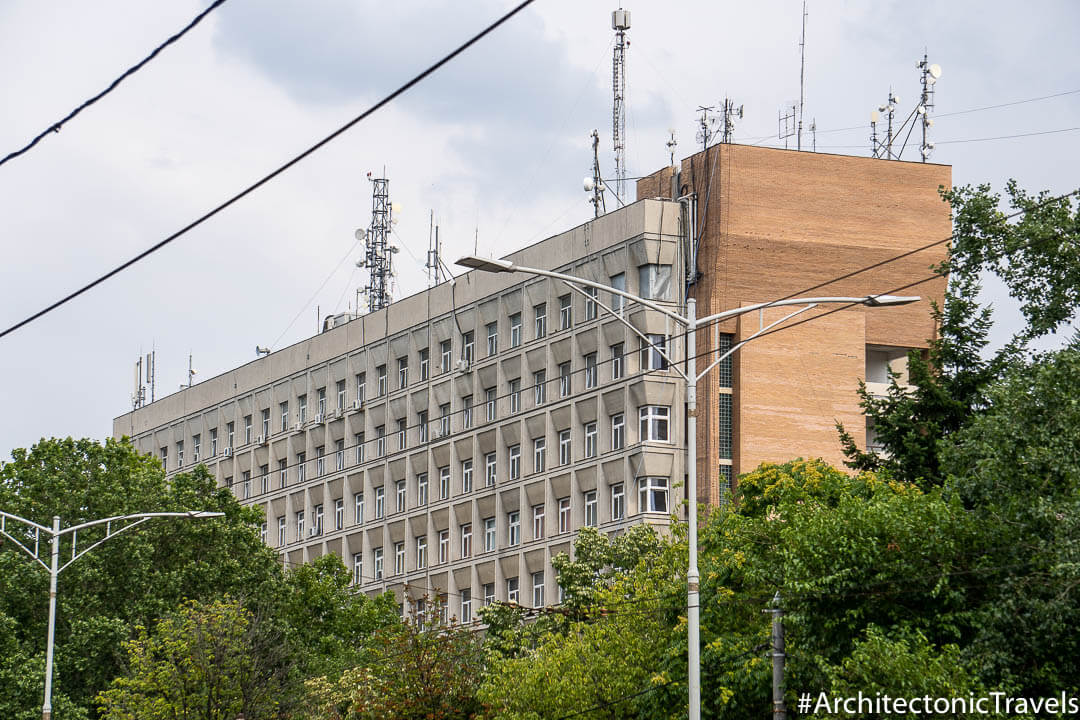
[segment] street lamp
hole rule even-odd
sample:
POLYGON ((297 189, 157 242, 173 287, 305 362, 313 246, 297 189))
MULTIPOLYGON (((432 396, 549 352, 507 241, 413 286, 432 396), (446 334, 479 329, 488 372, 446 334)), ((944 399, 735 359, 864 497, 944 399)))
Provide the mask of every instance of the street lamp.
POLYGON ((696 315, 696 299, 687 298, 687 313, 685 317, 654 302, 606 285, 562 273, 517 265, 507 260, 465 256, 455 263, 466 268, 495 273, 512 273, 517 272, 560 280, 573 290, 585 295, 584 287, 602 290, 627 299, 660 313, 685 327, 687 332, 686 371, 682 371, 667 355, 620 314, 590 295, 588 299, 602 307, 663 356, 668 363, 686 382, 686 393, 688 424, 687 430, 688 522, 689 563, 687 576, 688 588, 688 664, 689 720, 700 720, 700 633, 699 574, 697 562, 697 487, 696 464, 697 383, 713 368, 748 342, 792 318, 823 303, 860 304, 869 307, 899 306, 919 301, 920 296, 869 295, 858 297, 831 297, 795 298, 756 304, 717 313, 698 319, 696 315), (805 306, 760 329, 722 354, 700 373, 696 372, 696 332, 698 326, 720 321, 767 308, 793 305, 805 306))
POLYGON ((181 517, 191 519, 222 517, 223 512, 198 511, 145 513, 110 517, 83 523, 60 530, 60 516, 53 516, 51 528, 0 510, 0 533, 13 542, 50 573, 50 594, 46 657, 46 669, 42 720, 51 720, 52 710, 51 698, 57 583, 58 574, 84 555, 108 540, 149 520, 160 517, 181 517), (77 531, 101 525, 106 525, 106 535, 81 551, 77 551, 77 531), (33 531, 34 545, 33 551, 8 532, 7 524, 9 520, 25 524, 33 531), (61 566, 59 562, 60 537, 69 533, 72 537, 72 555, 70 560, 61 566), (39 541, 42 533, 51 536, 51 565, 47 565, 38 555, 39 541), (113 523, 121 526, 113 530, 113 523))

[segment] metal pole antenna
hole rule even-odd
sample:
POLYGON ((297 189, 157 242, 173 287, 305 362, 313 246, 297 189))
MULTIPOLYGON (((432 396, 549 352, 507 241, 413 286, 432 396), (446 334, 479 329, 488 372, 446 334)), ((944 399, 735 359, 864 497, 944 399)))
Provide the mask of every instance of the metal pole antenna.
POLYGON ((696 396, 697 384, 696 361, 696 300, 690 297, 687 301, 687 395, 688 417, 687 439, 688 453, 688 532, 689 558, 687 578, 688 590, 688 674, 689 696, 689 720, 700 720, 701 702, 700 667, 700 631, 699 576, 697 557, 698 528, 697 523, 697 447, 696 422, 697 408, 696 396))
POLYGON ((42 710, 42 720, 51 720, 52 712, 52 705, 51 700, 56 609, 57 586, 60 534, 59 530, 60 522, 60 516, 53 516, 50 579, 50 593, 46 656, 46 669, 44 695, 44 700, 42 710))
POLYGON ((801 139, 803 123, 804 97, 805 97, 804 88, 805 48, 805 34, 807 13, 805 0, 803 2, 802 25, 802 35, 800 45, 800 96, 798 114, 797 150, 801 150, 801 139))

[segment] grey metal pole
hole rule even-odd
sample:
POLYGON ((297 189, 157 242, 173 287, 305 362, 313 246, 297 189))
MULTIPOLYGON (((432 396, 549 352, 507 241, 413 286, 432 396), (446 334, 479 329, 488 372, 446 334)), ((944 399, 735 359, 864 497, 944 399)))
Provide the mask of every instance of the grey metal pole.
POLYGON ((688 666, 689 720, 700 720, 701 702, 700 667, 700 625, 698 553, 697 542, 698 537, 697 516, 697 481, 696 462, 697 458, 696 425, 697 406, 696 395, 697 386, 696 369, 696 300, 688 297, 687 304, 687 401, 688 415, 687 440, 688 452, 687 467, 689 505, 688 524, 689 563, 687 576, 688 590, 688 666))
POLYGON ((52 544, 50 578, 50 593, 46 656, 46 669, 42 720, 51 720, 52 712, 52 705, 51 701, 54 643, 58 569, 60 534, 60 516, 53 516, 52 533, 52 544))
POLYGON ((772 661, 773 679, 773 720, 786 720, 786 708, 784 698, 784 676, 785 650, 784 631, 782 619, 783 613, 780 607, 780 595, 778 591, 773 598, 772 605, 768 611, 772 616, 772 661))

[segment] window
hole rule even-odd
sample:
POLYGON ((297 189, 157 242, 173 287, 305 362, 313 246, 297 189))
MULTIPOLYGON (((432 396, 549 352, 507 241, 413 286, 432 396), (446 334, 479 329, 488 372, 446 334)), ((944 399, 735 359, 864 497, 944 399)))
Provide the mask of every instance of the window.
POLYGON ((286 545, 286 516, 280 516, 277 518, 278 530, 278 547, 286 545))
POLYGON ((439 563, 448 563, 450 542, 450 534, 449 530, 440 530, 438 535, 439 539, 439 547, 438 551, 439 563))
POLYGON ((231 491, 233 487, 233 476, 228 476, 224 478, 225 486, 231 491))
POLYGON ((541 437, 534 439, 534 472, 543 472, 545 468, 546 438, 541 437))
POLYGON ((598 383, 597 360, 597 355, 595 352, 584 355, 585 365, 585 388, 590 389, 595 388, 598 383))
POLYGON ((571 519, 571 502, 569 497, 558 499, 558 521, 559 533, 565 533, 570 531, 571 519))
POLYGON ((364 492, 354 493, 354 523, 359 524, 363 523, 364 513, 364 492))
POLYGON ((559 297, 560 309, 560 330, 566 330, 572 328, 572 303, 570 293, 559 297))
POLYGON ((732 459, 733 408, 732 403, 733 396, 729 393, 718 393, 718 443, 719 457, 725 459, 732 459))
POLYGON ((495 602, 495 583, 485 583, 483 586, 483 600, 484 606, 488 606, 495 602))
POLYGON ((375 489, 375 519, 383 519, 385 512, 385 488, 381 486, 375 489))
POLYGON ((428 499, 428 477, 427 473, 421 473, 417 475, 417 506, 423 506, 427 505, 428 499))
POLYGON ((461 558, 469 558, 472 554, 472 540, 471 523, 461 525, 461 558))
POLYGON ((510 414, 515 414, 521 411, 521 383, 520 378, 516 378, 509 381, 509 393, 510 414))
POLYGON ((378 390, 377 397, 385 396, 387 392, 387 369, 385 363, 384 365, 380 365, 376 368, 378 376, 378 390))
POLYGON ((356 396, 357 405, 362 406, 365 399, 366 389, 366 372, 362 372, 356 375, 356 383, 357 387, 356 396))
POLYGON ((639 479, 639 512, 659 512, 664 513, 668 512, 668 479, 660 477, 645 477, 639 479))
POLYGON ((596 319, 598 307, 596 300, 599 291, 595 288, 587 287, 583 289, 586 296, 585 305, 585 321, 596 319))
POLYGON ((472 492, 473 472, 473 463, 472 459, 467 459, 462 461, 461 465, 462 471, 462 493, 468 493, 472 492))
POLYGON ((571 461, 571 431, 568 429, 559 431, 559 465, 568 465, 571 461))
POLYGON ((242 487, 243 499, 249 499, 251 496, 251 471, 245 470, 242 474, 242 487))
POLYGON ((344 525, 344 503, 343 499, 339 498, 335 500, 335 530, 342 530, 344 525))
POLYGON ((485 454, 485 487, 492 487, 496 484, 497 462, 497 457, 495 452, 485 454))
POLYGON ((450 433, 450 419, 451 407, 449 403, 447 403, 440 406, 440 437, 447 437, 450 433))
POLYGON ((353 553, 353 583, 358 585, 362 583, 363 579, 363 566, 362 553, 353 553))
POLYGON ((540 339, 546 337, 546 303, 542 303, 534 306, 534 316, 535 338, 540 339))
POLYGON ((445 340, 440 343, 441 369, 444 373, 449 372, 452 367, 452 344, 450 340, 445 340))
POLYGON ((374 579, 379 580, 383 578, 383 547, 373 548, 373 557, 374 579))
POLYGON ((489 552, 494 551, 496 546, 496 521, 494 517, 484 518, 484 551, 489 552))
POLYGON ((346 383, 344 379, 336 382, 337 410, 342 413, 346 408, 346 383))
POLYGON ((419 350, 419 381, 427 381, 429 377, 429 351, 426 347, 419 350))
POLYGON ((424 569, 427 565, 427 536, 416 537, 416 569, 424 569))
POLYGON ((671 265, 647 264, 639 267, 639 291, 642 298, 665 300, 670 299, 671 289, 671 265))
POLYGON ((643 442, 648 441, 669 442, 669 422, 670 408, 666 406, 644 406, 639 409, 640 425, 639 440, 643 442))
POLYGON ((358 433, 354 435, 355 449, 355 460, 356 464, 362 464, 365 460, 365 433, 358 433))
POLYGON ((295 512, 296 541, 299 541, 303 539, 304 535, 304 510, 295 512))
POLYGON ((306 478, 306 453, 297 453, 297 472, 298 482, 301 483, 305 482, 306 478))
MULTIPOLYGON (((307 412, 307 399, 305 394, 298 397, 298 413, 297 418, 299 423, 302 425, 307 422, 306 410, 307 412)), ((231 441, 227 444, 231 447, 231 441)))
POLYGON ((439 476, 440 499, 448 499, 450 492, 450 469, 448 465, 439 469, 439 476))
POLYGON ((201 438, 200 434, 194 434, 192 438, 193 454, 193 462, 198 462, 200 458, 201 442, 201 438))
POLYGON ((571 375, 571 365, 568 361, 559 365, 559 389, 561 398, 568 397, 571 393, 572 386, 571 375))
POLYGON ((269 464, 260 465, 261 493, 264 494, 268 493, 270 489, 269 472, 269 464))
POLYGON ((522 341, 521 337, 522 321, 522 316, 520 312, 511 315, 509 319, 510 321, 510 346, 513 348, 520 346, 522 341))
POLYGON ((520 459, 521 455, 521 449, 519 444, 514 445, 509 447, 509 477, 511 481, 519 479, 521 472, 521 463, 520 459))
POLYGON ((395 486, 396 492, 396 512, 404 512, 406 508, 406 501, 407 489, 405 479, 397 480, 395 486))
POLYGON ((591 459, 597 455, 597 423, 595 422, 586 423, 584 427, 584 437, 585 443, 584 456, 591 459))
POLYGON ((518 577, 507 578, 507 601, 511 603, 517 603, 519 599, 519 584, 518 577))
POLYGON ((397 442, 398 450, 402 450, 406 449, 407 445, 406 441, 407 437, 407 424, 405 419, 397 419, 397 442))
POLYGON ((326 388, 319 388, 317 391, 317 413, 320 418, 326 418, 326 388))
POLYGON ((462 334, 463 341, 462 358, 466 366, 472 366, 474 359, 474 348, 475 344, 473 331, 468 331, 462 334))
POLYGON ((323 524, 324 516, 323 507, 322 503, 314 506, 314 512, 313 535, 322 536, 324 527, 323 524))
POLYGON ((621 520, 625 518, 625 497, 624 486, 621 482, 611 486, 611 516, 612 520, 621 520))
POLYGON ((624 416, 621 412, 610 417, 611 427, 611 450, 617 450, 622 449, 625 445, 625 431, 624 433, 625 423, 624 416))
POLYGON ((584 497, 584 525, 588 527, 597 527, 597 494, 595 490, 585 492, 584 497))
POLYGON ((486 418, 488 422, 494 421, 496 418, 496 403, 497 393, 496 388, 487 388, 485 392, 486 418))
POLYGON ((461 590, 461 606, 460 619, 462 623, 470 623, 472 620, 472 607, 471 588, 465 588, 461 590))
POLYGON ((546 397, 546 371, 542 370, 534 373, 534 395, 535 405, 538 406, 542 405, 545 401, 546 397))
POLYGON ((402 541, 394 544, 395 559, 394 562, 394 571, 395 575, 405 574, 405 543, 402 541))
MULTIPOLYGON (((624 273, 621 273, 611 276, 610 281, 611 287, 615 290, 626 292, 626 282, 624 273)), ((623 309, 625 302, 624 297, 615 293, 612 293, 611 307, 614 312, 619 312, 623 309)))
MULTIPOLYGON (((210 429, 210 456, 214 458, 217 454, 217 443, 218 435, 216 427, 215 428, 210 429)), ((287 403, 284 403, 285 409, 285 415, 283 418, 283 423, 287 426, 287 403)), ((285 429, 284 425, 282 429, 285 429)))
POLYGON ((227 426, 227 448, 232 449, 234 445, 235 428, 233 422, 228 422, 226 428, 227 426))
POLYGON ((402 357, 397 360, 398 370, 398 385, 399 389, 407 388, 408 382, 408 357, 402 357))
POLYGON ((533 608, 541 608, 544 604, 544 573, 541 571, 532 574, 533 592, 533 608))
POLYGON ((270 409, 269 408, 261 410, 261 432, 264 441, 271 435, 270 420, 270 409))
POLYGON ((385 426, 381 425, 376 427, 376 443, 377 457, 384 457, 386 452, 385 437, 385 426))
POLYGON ((661 334, 647 334, 648 344, 643 340, 640 341, 641 347, 641 355, 640 360, 641 370, 666 370, 668 366, 667 362, 666 337, 661 334))
POLYGON ((163 469, 167 470, 168 464, 168 450, 167 446, 160 448, 160 457, 163 469))
POLYGON ((493 322, 486 325, 487 341, 487 357, 494 356, 497 352, 498 346, 498 327, 497 322, 493 322))
POLYGON ((462 415, 462 419, 463 429, 468 429, 472 427, 472 416, 473 396, 469 395, 464 397, 462 400, 463 404, 462 415))
POLYGON ((420 411, 417 416, 418 437, 420 443, 426 443, 428 440, 428 415, 427 411, 420 411))
POLYGON ((541 504, 542 505, 537 505, 532 508, 533 514, 533 539, 542 539, 544 535, 545 506, 541 504))
POLYGON ((343 470, 345 465, 344 453, 345 441, 343 440, 337 440, 335 450, 335 462, 336 470, 339 471, 343 470))
POLYGON ((267 523, 262 521, 260 528, 260 541, 264 544, 266 544, 267 534, 267 523))
MULTIPOLYGON (((288 402, 282 402, 279 404, 280 418, 280 431, 283 432, 287 430, 289 425, 289 406, 288 402)), ((212 454, 216 454, 216 430, 212 430, 211 434, 213 445, 212 454)))
POLYGON ((287 486, 288 482, 287 471, 288 467, 287 460, 282 459, 278 461, 279 479, 279 488, 283 488, 287 486))
POLYGON ((514 546, 519 545, 521 540, 520 515, 518 511, 508 512, 508 546, 514 546))
POLYGON ((325 473, 325 461, 324 454, 325 450, 324 446, 318 446, 316 449, 316 476, 321 478, 325 473))

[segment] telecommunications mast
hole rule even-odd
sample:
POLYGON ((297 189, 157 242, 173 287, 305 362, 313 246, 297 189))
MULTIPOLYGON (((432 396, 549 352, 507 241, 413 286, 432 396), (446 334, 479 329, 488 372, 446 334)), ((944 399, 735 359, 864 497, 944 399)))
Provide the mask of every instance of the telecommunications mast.
POLYGON ((928 140, 927 136, 929 127, 933 126, 933 120, 929 115, 934 106, 934 87, 942 72, 940 65, 936 64, 928 64, 928 58, 924 50, 924 56, 917 66, 921 71, 921 81, 922 89, 918 111, 920 116, 922 131, 921 161, 925 163, 933 150, 934 146, 933 142, 928 140))
POLYGON ((626 173, 626 157, 625 153, 626 133, 625 102, 626 84, 625 52, 629 45, 625 32, 630 28, 631 16, 630 11, 620 8, 612 13, 612 28, 615 32, 615 42, 613 54, 613 144, 615 159, 615 194, 621 200, 624 196, 626 173))
POLYGON ((387 178, 374 178, 370 172, 366 175, 372 184, 372 218, 369 228, 356 230, 355 239, 365 241, 365 258, 357 263, 357 267, 367 268, 370 272, 368 285, 363 288, 369 312, 380 310, 389 305, 391 301, 389 283, 393 274, 392 263, 392 255, 397 252, 397 248, 390 245, 389 238, 392 221, 392 207, 389 199, 387 178))

